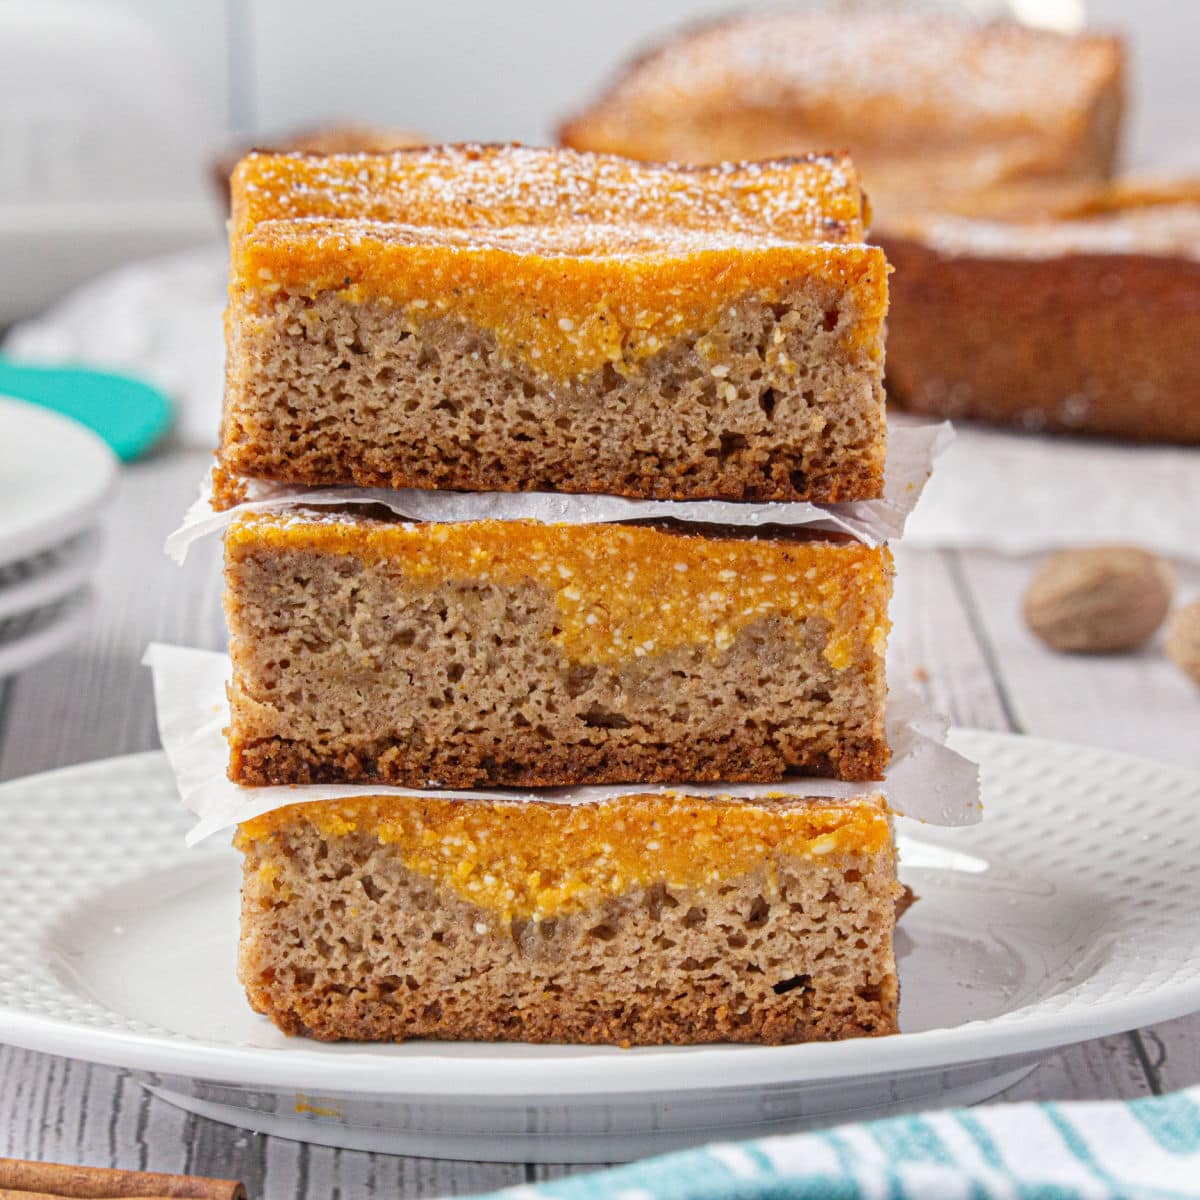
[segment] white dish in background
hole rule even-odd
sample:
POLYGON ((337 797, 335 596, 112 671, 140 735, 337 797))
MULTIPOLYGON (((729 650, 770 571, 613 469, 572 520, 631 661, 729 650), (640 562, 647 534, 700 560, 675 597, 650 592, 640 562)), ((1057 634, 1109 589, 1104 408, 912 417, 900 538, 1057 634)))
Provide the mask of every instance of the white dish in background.
POLYGON ((89 577, 99 560, 103 538, 98 528, 90 528, 61 544, 30 557, 0 566, 0 619, 31 612, 63 599, 80 586, 89 577))
POLYGON ((13 782, 0 789, 0 823, 6 831, 6 868, 0 882, 0 1041, 131 1069, 160 1096, 189 1110, 248 1128, 324 1144, 474 1160, 614 1161, 694 1143, 985 1098, 1013 1083, 1056 1048, 1200 1009, 1200 942, 1195 935, 1194 865, 1200 858, 1200 774, 1099 750, 965 730, 951 744, 982 763, 986 821, 970 828, 905 827, 902 874, 920 896, 897 934, 903 989, 902 1034, 889 1038, 787 1047, 612 1048, 416 1042, 400 1045, 329 1045, 285 1037, 248 1009, 234 978, 238 856, 226 845, 182 848, 190 818, 176 803, 171 774, 159 753, 116 759, 13 782))
POLYGON ((8 564, 58 546, 95 523, 99 512, 113 497, 118 479, 118 461, 105 442, 81 424, 37 405, 0 396, 0 565, 8 564))
POLYGON ((66 598, 41 608, 0 619, 0 679, 16 674, 60 652, 80 636, 95 606, 95 597, 90 587, 83 587, 66 598))

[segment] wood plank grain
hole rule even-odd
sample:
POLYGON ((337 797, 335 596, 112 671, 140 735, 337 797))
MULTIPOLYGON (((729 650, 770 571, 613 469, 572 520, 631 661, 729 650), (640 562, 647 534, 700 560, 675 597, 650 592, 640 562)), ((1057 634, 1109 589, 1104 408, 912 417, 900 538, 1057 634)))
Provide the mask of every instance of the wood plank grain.
POLYGON ((889 677, 893 686, 917 686, 936 710, 947 715, 955 725, 1004 730, 1009 727, 1004 698, 994 678, 987 657, 963 605, 953 555, 907 550, 901 545, 894 549, 896 568, 889 653, 889 677))
MULTIPOLYGON (((1022 599, 1038 560, 972 552, 961 555, 963 571, 995 660, 998 686, 1010 697, 1018 724, 1030 734, 1082 744, 1094 745, 1200 768, 1200 690, 1165 657, 1159 636, 1143 649, 1131 654, 1098 656, 1066 655, 1051 651, 1028 631, 1021 616, 1022 599)), ((1177 593, 1191 599, 1200 593, 1200 567, 1177 566, 1177 593)))
POLYGON ((180 1173, 185 1170, 192 1119, 168 1105, 153 1100, 123 1072, 71 1060, 9 1048, 0 1048, 0 1077, 6 1085, 0 1089, 0 1154, 11 1157, 180 1173))
POLYGON ((241 1179, 251 1196, 268 1200, 324 1200, 328 1197, 429 1197, 489 1191, 526 1181, 523 1165, 464 1163, 373 1154, 307 1145, 263 1136, 186 1114, 149 1094, 125 1072, 0 1046, 0 1156, 241 1179))
MULTIPOLYGON (((1131 1099, 1147 1096, 1152 1093, 1135 1044, 1126 1034, 1075 1046, 1050 1056, 1024 1079, 996 1097, 994 1102, 1010 1103, 1072 1100, 1131 1099)), ((531 1170, 531 1178, 540 1182, 603 1169, 604 1164, 536 1165, 531 1170)))
POLYGON ((1117 1099, 1134 1099, 1152 1094, 1153 1090, 1145 1070, 1137 1041, 1128 1034, 1121 1034, 1069 1047, 1044 1061, 1029 1075, 995 1099, 1004 1102, 1117 1099))
POLYGON ((1200 1012, 1140 1031, 1144 1050, 1144 1064, 1157 1092, 1169 1092, 1182 1088, 1200 1086, 1200 1012))
POLYGON ((510 1187, 525 1181, 525 1168, 519 1164, 475 1163, 373 1154, 306 1144, 242 1133, 241 1137, 265 1150, 262 1195, 266 1197, 323 1200, 327 1197, 424 1197, 468 1194, 510 1187))

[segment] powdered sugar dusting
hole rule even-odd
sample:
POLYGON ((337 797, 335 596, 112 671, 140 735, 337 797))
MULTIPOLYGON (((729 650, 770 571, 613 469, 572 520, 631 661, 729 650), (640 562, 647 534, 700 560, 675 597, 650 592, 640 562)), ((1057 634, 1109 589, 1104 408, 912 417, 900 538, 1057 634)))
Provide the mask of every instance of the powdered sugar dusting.
POLYGON ((766 111, 794 107, 816 127, 884 140, 890 135, 989 136, 1055 130, 1068 137, 1110 75, 1116 51, 1111 38, 1070 38, 1013 24, 981 24, 933 13, 842 11, 835 14, 820 11, 753 14, 712 25, 670 43, 636 63, 585 120, 596 123, 600 143, 606 133, 638 138, 637 123, 687 123, 697 128, 738 108, 766 111))
MULTIPOLYGON (((235 237, 264 222, 321 219, 474 231, 476 236, 518 226, 533 231, 561 231, 592 225, 597 231, 588 240, 594 251, 603 248, 602 227, 618 248, 661 243, 667 229, 697 243, 703 236, 853 243, 863 241, 861 192, 852 165, 842 156, 818 155, 792 160, 695 168, 637 163, 618 157, 514 146, 436 146, 381 155, 251 155, 240 164, 233 177, 235 237)), ((547 240, 567 235, 545 232, 547 240)))
POLYGON ((1200 260, 1200 202, 1144 206, 1071 220, 1012 223, 942 216, 901 226, 897 232, 912 236, 946 256, 1025 259, 1036 260, 1072 255, 1142 255, 1200 260))

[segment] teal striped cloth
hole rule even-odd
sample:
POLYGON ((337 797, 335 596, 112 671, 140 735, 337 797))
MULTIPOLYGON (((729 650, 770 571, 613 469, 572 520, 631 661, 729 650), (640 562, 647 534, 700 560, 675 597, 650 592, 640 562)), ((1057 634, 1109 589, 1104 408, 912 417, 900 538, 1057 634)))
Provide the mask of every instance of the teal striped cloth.
POLYGON ((907 1200, 1182 1200, 1200 1197, 1200 1087, 1170 1095, 1129 1102, 1089 1102, 1001 1105, 912 1116, 742 1143, 714 1144, 601 1172, 509 1189, 492 1196, 519 1200, 907 1200))

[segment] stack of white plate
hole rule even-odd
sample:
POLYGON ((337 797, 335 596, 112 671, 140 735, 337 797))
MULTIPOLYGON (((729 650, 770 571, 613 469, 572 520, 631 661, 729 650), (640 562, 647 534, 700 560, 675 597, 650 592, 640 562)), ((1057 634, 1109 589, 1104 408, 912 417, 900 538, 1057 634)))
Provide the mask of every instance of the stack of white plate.
POLYGON ((117 460, 105 443, 84 426, 36 405, 0 397, 0 677, 12 675, 59 651, 82 633, 95 599, 88 581, 100 558, 101 538, 98 520, 115 491, 118 473, 117 460))

